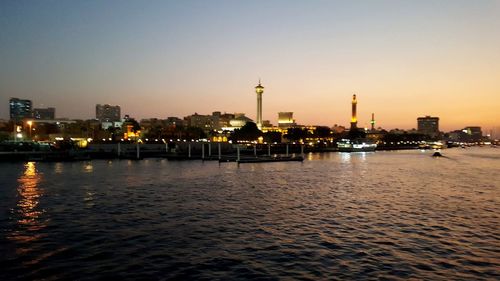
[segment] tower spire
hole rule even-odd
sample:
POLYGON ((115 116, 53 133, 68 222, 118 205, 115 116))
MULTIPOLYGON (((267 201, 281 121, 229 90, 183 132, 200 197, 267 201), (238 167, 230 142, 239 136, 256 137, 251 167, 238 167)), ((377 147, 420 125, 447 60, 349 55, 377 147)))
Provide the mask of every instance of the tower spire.
POLYGON ((370 124, 371 122, 371 130, 374 131, 375 127, 375 122, 374 113, 372 113, 372 118, 370 124))
POLYGON ((259 129, 262 129, 262 93, 264 92, 264 88, 261 84, 261 81, 259 77, 259 83, 255 88, 255 89, 257 96, 257 109, 256 124, 259 129))
POLYGON ((351 126, 351 130, 356 129, 357 127, 357 103, 356 94, 353 94, 352 103, 352 109, 351 126))

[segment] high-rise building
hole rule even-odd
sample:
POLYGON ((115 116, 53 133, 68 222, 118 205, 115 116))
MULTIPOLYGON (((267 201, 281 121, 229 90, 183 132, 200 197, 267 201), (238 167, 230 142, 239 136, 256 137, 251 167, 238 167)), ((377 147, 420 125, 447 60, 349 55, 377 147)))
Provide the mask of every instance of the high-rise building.
POLYGON ((278 127, 281 128, 287 128, 294 127, 296 124, 294 119, 293 118, 293 112, 279 112, 278 115, 278 127))
POLYGON ((351 130, 353 130, 357 129, 357 101, 356 96, 354 93, 352 100, 352 109, 351 126, 351 130))
POLYGON ((113 106, 108 104, 100 105, 102 104, 97 104, 96 107, 96 119, 97 119, 102 122, 117 122, 121 121, 120 106, 116 105, 117 106, 113 106))
POLYGON ((417 129, 419 133, 427 135, 433 138, 437 137, 439 134, 439 118, 437 117, 426 116, 424 117, 418 117, 417 120, 417 129))
POLYGON ((51 107, 47 108, 37 108, 33 109, 33 116, 35 119, 46 120, 51 120, 55 119, 55 108, 51 107))
POLYGON ((10 98, 9 102, 10 110, 10 119, 15 121, 19 121, 25 118, 31 118, 33 117, 32 106, 32 101, 30 100, 14 98, 10 98))
POLYGON ((264 87, 261 84, 260 80, 259 78, 259 83, 255 88, 255 90, 257 94, 257 113, 256 120, 257 126, 261 131, 262 127, 262 95, 264 91, 264 87))

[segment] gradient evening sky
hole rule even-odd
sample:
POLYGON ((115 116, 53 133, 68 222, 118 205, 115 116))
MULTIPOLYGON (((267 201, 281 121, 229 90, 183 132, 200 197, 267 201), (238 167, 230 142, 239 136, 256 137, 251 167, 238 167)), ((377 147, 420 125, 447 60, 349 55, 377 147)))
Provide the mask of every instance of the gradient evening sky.
POLYGON ((358 94, 358 125, 368 126, 371 113, 375 113, 378 127, 414 129, 417 116, 429 115, 441 117, 441 130, 459 129, 471 125, 480 125, 486 130, 500 127, 500 1, 332 1, 293 1, 289 0, 223 1, 15 1, 2 0, 0 6, 0 118, 8 119, 8 98, 15 97, 32 99, 35 107, 56 107, 56 116, 85 119, 95 117, 95 103, 120 104, 122 112, 138 119, 151 117, 184 116, 195 113, 210 115, 212 111, 244 112, 252 119, 256 114, 256 98, 254 87, 260 77, 265 88, 263 96, 263 117, 277 125, 277 111, 292 111, 299 124, 348 125, 350 120, 350 102, 352 94, 358 94))

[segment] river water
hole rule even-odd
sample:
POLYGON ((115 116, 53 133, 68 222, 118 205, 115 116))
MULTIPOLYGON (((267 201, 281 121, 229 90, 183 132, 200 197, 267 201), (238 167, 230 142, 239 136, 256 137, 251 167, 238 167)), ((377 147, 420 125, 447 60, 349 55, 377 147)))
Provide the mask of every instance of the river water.
POLYGON ((469 148, 442 150, 446 158, 433 158, 430 151, 392 151, 369 153, 336 153, 308 154, 304 163, 292 162, 244 164, 193 161, 175 162, 161 159, 72 162, 60 163, 0 163, 0 268, 0 280, 67 279, 73 280, 116 279, 149 279, 153 280, 188 279, 230 280, 253 279, 275 280, 280 279, 353 279, 500 280, 500 148, 469 148))

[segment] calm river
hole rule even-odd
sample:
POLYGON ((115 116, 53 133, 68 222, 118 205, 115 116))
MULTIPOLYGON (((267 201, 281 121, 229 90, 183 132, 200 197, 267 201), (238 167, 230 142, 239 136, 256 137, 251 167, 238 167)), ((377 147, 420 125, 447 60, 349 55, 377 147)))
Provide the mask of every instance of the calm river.
POLYGON ((193 161, 176 162, 159 159, 136 161, 121 160, 54 163, 0 163, 0 280, 66 279, 73 280, 116 279, 150 279, 154 280, 185 279, 263 279, 267 280, 286 279, 353 279, 500 280, 500 149, 490 148, 457 149, 442 150, 446 158, 431 158, 432 151, 394 151, 370 153, 335 153, 309 154, 305 162, 242 164, 193 161))

